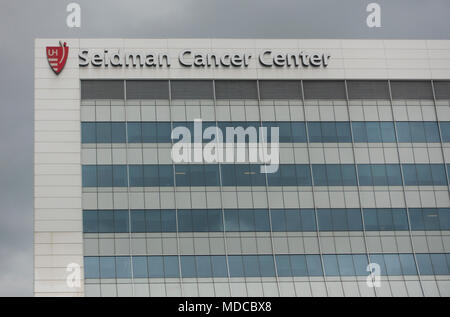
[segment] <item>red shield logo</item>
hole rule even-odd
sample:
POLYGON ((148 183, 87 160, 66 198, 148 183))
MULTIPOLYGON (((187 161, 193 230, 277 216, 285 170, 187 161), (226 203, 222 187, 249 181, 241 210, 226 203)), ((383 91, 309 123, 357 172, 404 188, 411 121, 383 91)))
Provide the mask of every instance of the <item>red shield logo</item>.
POLYGON ((59 74, 62 70, 64 67, 67 60, 69 49, 65 41, 63 45, 60 41, 60 46, 56 46, 46 47, 46 52, 48 61, 50 66, 55 73, 55 74, 59 74))

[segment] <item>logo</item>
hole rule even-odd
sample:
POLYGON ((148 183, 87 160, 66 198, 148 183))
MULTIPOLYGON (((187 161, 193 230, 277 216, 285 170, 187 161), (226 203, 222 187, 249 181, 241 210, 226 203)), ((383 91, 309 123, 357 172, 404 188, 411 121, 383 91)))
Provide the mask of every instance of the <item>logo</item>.
POLYGON ((49 64, 52 69, 57 75, 61 72, 64 67, 67 60, 69 49, 65 41, 63 45, 60 41, 60 46, 52 46, 46 47, 46 51, 47 57, 49 64))

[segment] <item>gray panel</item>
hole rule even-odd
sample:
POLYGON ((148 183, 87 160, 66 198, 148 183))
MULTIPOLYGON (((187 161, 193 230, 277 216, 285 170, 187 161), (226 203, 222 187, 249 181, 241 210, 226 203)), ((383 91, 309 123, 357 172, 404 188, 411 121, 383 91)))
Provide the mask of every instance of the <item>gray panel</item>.
POLYGON ((260 93, 260 99, 302 99, 301 92, 301 81, 284 80, 263 80, 259 81, 260 93))
POLYGON ((258 99, 256 81, 250 80, 219 80, 215 82, 216 96, 217 99, 258 99))
POLYGON ((124 99, 124 81, 120 80, 81 80, 81 99, 124 99))
POLYGON ((171 99, 213 99, 214 94, 213 89, 213 81, 207 80, 175 80, 171 82, 171 99))
POLYGON ((434 81, 434 83, 435 95, 436 99, 450 99, 450 81, 434 81))
POLYGON ((392 97, 394 99, 433 99, 433 95, 432 91, 431 82, 429 81, 391 81, 391 85, 392 97))
POLYGON ((169 88, 168 81, 164 80, 127 80, 126 87, 127 99, 169 99, 169 88))
POLYGON ((344 81, 336 80, 312 80, 310 81, 304 81, 303 83, 304 93, 305 99, 346 99, 345 85, 344 81))
POLYGON ((387 81, 377 80, 352 80, 348 81, 347 80, 348 99, 390 99, 389 94, 389 89, 387 81))

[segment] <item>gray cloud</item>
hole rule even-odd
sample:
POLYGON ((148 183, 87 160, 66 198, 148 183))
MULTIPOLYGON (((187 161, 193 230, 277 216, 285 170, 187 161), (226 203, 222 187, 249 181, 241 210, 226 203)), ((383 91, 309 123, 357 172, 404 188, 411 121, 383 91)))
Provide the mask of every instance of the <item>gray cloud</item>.
POLYGON ((0 167, 0 296, 14 295, 25 296, 32 295, 33 188, 33 53, 34 38, 45 37, 65 38, 70 37, 131 37, 140 38, 165 37, 298 38, 429 38, 448 39, 450 35, 450 22, 448 15, 450 4, 449 0, 377 0, 370 1, 360 0, 280 0, 175 0, 167 1, 131 0, 123 1, 101 0, 73 0, 82 6, 82 29, 68 29, 65 25, 65 5, 72 1, 28 0, 4 1, 0 12, 0 70, 0 132, 1 136, 0 167), (365 8, 369 2, 378 2, 382 7, 382 28, 370 29, 365 26, 366 13, 365 8))

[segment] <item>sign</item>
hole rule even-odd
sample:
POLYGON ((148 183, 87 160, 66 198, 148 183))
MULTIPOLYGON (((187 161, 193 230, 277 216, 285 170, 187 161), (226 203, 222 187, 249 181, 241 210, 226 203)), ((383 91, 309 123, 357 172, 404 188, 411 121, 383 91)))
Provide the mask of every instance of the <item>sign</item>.
POLYGON ((170 67, 172 62, 178 63, 181 67, 192 68, 248 68, 252 63, 258 63, 260 66, 268 68, 327 68, 331 55, 320 52, 278 52, 268 49, 260 52, 255 56, 249 52, 239 52, 233 51, 217 54, 213 52, 196 52, 190 49, 181 50, 176 57, 172 57, 167 53, 143 51, 124 51, 117 49, 112 50, 108 49, 100 50, 85 50, 81 49, 79 53, 79 66, 84 67, 91 65, 95 67, 131 67, 136 68, 151 67, 155 68, 170 67))
POLYGON ((46 47, 46 53, 49 64, 52 69, 57 75, 61 72, 64 67, 67 60, 69 49, 65 41, 63 45, 60 41, 60 46, 54 46, 46 47))

